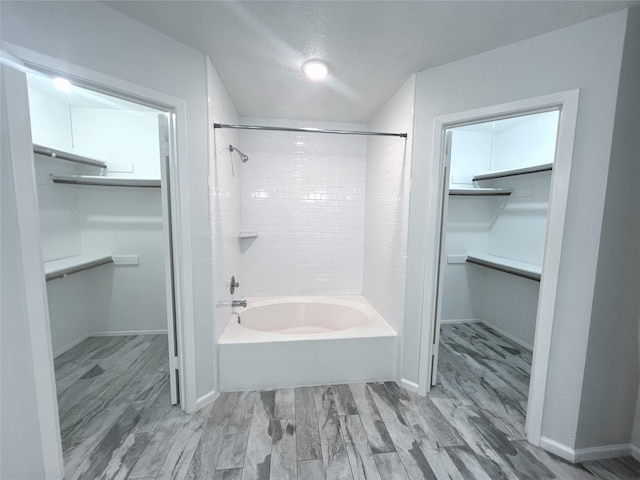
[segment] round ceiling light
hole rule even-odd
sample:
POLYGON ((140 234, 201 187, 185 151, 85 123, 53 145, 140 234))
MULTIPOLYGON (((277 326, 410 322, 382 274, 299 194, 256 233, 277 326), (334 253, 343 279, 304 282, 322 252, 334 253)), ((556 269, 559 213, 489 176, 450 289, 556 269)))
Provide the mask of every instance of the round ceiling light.
POLYGON ((307 77, 312 80, 316 81, 324 79, 327 75, 328 71, 328 68, 326 63, 320 60, 310 60, 303 65, 302 69, 307 77))

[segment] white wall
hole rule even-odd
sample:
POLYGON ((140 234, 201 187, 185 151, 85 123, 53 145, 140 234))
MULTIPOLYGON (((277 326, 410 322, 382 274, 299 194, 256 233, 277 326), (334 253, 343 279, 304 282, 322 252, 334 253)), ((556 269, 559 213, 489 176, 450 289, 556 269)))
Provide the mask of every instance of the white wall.
POLYGON ((640 163, 638 159, 640 144, 638 129, 640 120, 640 7, 629 11, 620 78, 615 108, 615 118, 597 263, 597 268, 583 384, 576 447, 585 448, 609 444, 625 444, 630 442, 637 398, 637 390, 640 376, 638 330, 638 320, 640 316, 640 208, 640 163))
POLYGON ((31 339, 29 332, 28 313, 24 288, 24 279, 21 260, 21 241, 18 231, 18 218, 10 155, 5 98, 3 93, 0 107, 2 134, 0 144, 2 148, 0 200, 2 225, 0 231, 0 260, 2 264, 0 271, 0 338, 1 342, 0 357, 1 372, 0 397, 1 410, 0 419, 2 426, 0 430, 0 478, 45 478, 45 466, 41 448, 40 424, 38 413, 31 339))
MULTIPOLYGON (((181 192, 181 240, 189 242, 190 256, 184 256, 179 271, 189 297, 184 299, 185 322, 193 323, 197 337, 201 335, 211 338, 212 300, 212 278, 210 262, 196 260, 210 257, 210 228, 208 211, 207 158, 207 111, 204 55, 125 16, 98 2, 2 2, 2 39, 50 56, 183 100, 186 107, 186 117, 178 119, 178 124, 186 129, 186 141, 179 145, 187 153, 179 158, 180 181, 189 186, 181 192)), ((196 363, 197 395, 203 395, 212 390, 214 381, 212 370, 214 359, 213 342, 197 344, 194 352, 186 352, 196 363)))
POLYGON ((422 280, 427 230, 434 232, 434 225, 426 226, 424 210, 429 207, 430 189, 436 187, 426 179, 439 178, 438 159, 432 152, 434 118, 439 115, 464 111, 577 88, 581 90, 558 291, 544 414, 543 435, 564 445, 575 446, 588 335, 591 318, 607 175, 612 137, 614 114, 611 106, 615 105, 620 68, 626 12, 619 12, 604 17, 500 48, 419 73, 416 82, 416 131, 425 132, 414 141, 414 185, 412 190, 408 269, 404 339, 404 376, 417 382, 422 332, 421 317, 422 280))
MULTIPOLYGON (((240 286, 233 297, 241 299, 244 285, 240 264, 240 248, 237 237, 240 226, 240 184, 241 162, 239 157, 235 152, 232 156, 227 146, 231 143, 242 150, 238 142, 238 130, 222 129, 213 129, 212 123, 238 123, 239 116, 230 98, 211 61, 206 59, 208 99, 209 146, 209 203, 211 230, 211 263, 213 271, 213 299, 216 304, 233 300, 229 288, 229 280, 233 274, 239 279, 240 286)), ((218 307, 213 310, 212 330, 209 336, 197 337, 196 342, 217 342, 231 316, 231 307, 218 307)), ((216 380, 214 388, 218 391, 218 363, 210 365, 216 380)))
POLYGON ((0 242, 0 379, 0 478, 62 478, 63 464, 51 347, 48 337, 48 323, 44 282, 41 268, 42 256, 41 247, 36 239, 39 232, 33 165, 23 159, 29 157, 31 150, 28 119, 23 115, 28 103, 26 81, 24 74, 2 63, 0 69, 2 76, 0 82, 4 87, 0 93, 0 200, 1 211, 0 242))
POLYGON ((399 333, 399 358, 401 358, 403 339, 403 324, 405 317, 403 301, 405 288, 406 254, 408 228, 409 198, 411 186, 411 176, 413 129, 413 107, 415 92, 415 76, 412 75, 371 121, 368 126, 371 131, 408 132, 408 138, 392 137, 369 137, 368 144, 364 253, 363 294, 382 316, 399 333))
MULTIPOLYGON (((367 140, 364 136, 244 130, 240 134, 240 149, 249 156, 249 162, 239 165, 242 195, 241 230, 258 232, 256 240, 242 240, 242 278, 240 282, 247 296, 308 295, 339 295, 362 294, 362 279, 367 140)), ((366 130, 366 125, 324 122, 304 122, 258 118, 241 118, 242 123, 249 124, 360 130, 366 130)))

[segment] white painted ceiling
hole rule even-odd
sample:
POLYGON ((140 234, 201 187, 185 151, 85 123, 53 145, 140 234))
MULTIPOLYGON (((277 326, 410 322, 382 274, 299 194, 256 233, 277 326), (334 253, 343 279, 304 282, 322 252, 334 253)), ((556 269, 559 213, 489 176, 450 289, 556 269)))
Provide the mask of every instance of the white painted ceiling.
POLYGON ((110 7, 208 55, 212 60, 241 116, 353 122, 368 122, 412 73, 456 60, 622 9, 639 1, 532 1, 520 0, 498 1, 448 1, 105 1, 110 7), (307 80, 301 72, 301 64, 312 57, 327 61, 331 76, 321 84, 307 80))

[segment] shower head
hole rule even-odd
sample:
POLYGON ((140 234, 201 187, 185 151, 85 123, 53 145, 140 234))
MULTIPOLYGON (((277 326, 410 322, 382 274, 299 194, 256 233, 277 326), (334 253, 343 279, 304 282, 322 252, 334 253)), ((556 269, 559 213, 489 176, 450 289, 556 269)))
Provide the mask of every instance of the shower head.
POLYGON ((230 152, 236 151, 240 156, 242 162, 245 163, 249 160, 249 157, 241 152, 241 151, 231 145, 229 145, 229 148, 230 152))

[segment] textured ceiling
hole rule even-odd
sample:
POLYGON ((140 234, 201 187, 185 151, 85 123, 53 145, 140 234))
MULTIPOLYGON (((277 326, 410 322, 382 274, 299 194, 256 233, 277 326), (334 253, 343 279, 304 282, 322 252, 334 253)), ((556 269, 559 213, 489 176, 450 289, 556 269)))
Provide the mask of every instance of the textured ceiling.
POLYGON ((208 55, 212 60, 240 114, 246 116, 335 121, 367 122, 412 73, 587 20, 621 9, 638 1, 479 1, 258 1, 254 2, 186 1, 107 1, 107 5, 208 55), (321 58, 329 64, 330 77, 322 83, 314 83, 304 77, 299 67, 308 58, 321 58))

